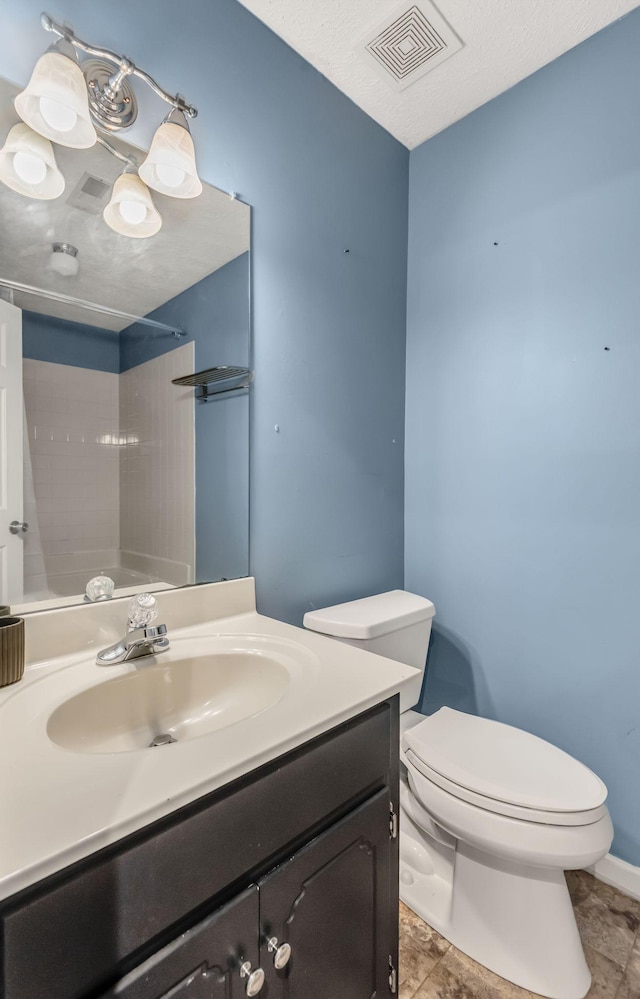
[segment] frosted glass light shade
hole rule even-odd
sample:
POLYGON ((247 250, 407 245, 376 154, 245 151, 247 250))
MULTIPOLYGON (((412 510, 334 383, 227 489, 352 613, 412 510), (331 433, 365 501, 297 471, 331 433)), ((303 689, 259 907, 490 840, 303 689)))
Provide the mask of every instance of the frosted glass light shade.
POLYGON ((194 143, 187 128, 173 122, 166 121, 162 123, 156 131, 147 156, 139 168, 139 175, 148 186, 165 195, 178 198, 195 198, 202 192, 202 184, 198 176, 195 159, 194 143))
POLYGON ((162 219, 153 202, 148 188, 136 174, 126 173, 118 177, 114 185, 111 198, 103 213, 106 223, 115 231, 126 236, 136 238, 147 238, 157 233, 162 226, 162 219))
POLYGON ((77 248, 69 244, 63 243, 54 243, 52 247, 52 252, 49 259, 49 267, 58 274, 64 277, 74 277, 78 274, 79 268, 78 252, 77 248))
POLYGON ((25 123, 41 135, 60 144, 73 148, 89 148, 95 144, 97 136, 90 117, 87 88, 82 70, 76 61, 58 51, 49 51, 39 58, 28 85, 15 99, 15 109, 25 123))
POLYGON ((57 165, 52 145, 47 139, 35 132, 26 124, 20 123, 13 126, 10 130, 4 146, 0 151, 0 180, 17 193, 39 200, 51 200, 60 196, 65 188, 65 180, 57 165))

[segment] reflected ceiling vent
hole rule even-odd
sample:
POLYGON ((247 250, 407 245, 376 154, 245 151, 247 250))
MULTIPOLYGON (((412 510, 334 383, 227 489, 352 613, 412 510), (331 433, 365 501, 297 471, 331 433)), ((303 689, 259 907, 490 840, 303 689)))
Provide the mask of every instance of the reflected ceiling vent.
POLYGON ((361 50, 371 65, 377 69, 379 75, 396 90, 403 90, 463 47, 463 43, 436 8, 426 0, 408 6, 404 4, 381 22, 360 41, 361 50))
POLYGON ((71 206, 92 214, 101 214, 109 198, 113 182, 106 182, 99 178, 85 172, 67 199, 67 203, 71 206))

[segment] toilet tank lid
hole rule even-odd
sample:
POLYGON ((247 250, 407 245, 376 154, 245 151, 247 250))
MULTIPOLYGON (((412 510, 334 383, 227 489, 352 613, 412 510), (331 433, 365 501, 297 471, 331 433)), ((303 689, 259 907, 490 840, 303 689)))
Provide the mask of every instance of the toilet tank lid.
POLYGON ((418 595, 401 590, 395 590, 308 612, 304 616, 303 622, 305 628, 338 638, 361 640, 372 639, 421 622, 429 620, 435 615, 435 607, 431 601, 418 595))

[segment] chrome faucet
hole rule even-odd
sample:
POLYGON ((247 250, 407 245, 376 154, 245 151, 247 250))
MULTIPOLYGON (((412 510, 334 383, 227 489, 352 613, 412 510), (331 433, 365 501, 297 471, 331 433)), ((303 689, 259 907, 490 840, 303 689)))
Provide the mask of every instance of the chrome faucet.
POLYGON ((165 624, 152 626, 151 622, 157 615, 157 600, 150 594, 140 594, 130 602, 128 612, 128 630, 124 637, 112 645, 98 652, 95 664, 105 666, 114 665, 144 657, 158 654, 169 649, 170 645, 165 624))
POLYGON ((167 650, 171 646, 166 636, 167 632, 166 625, 143 627, 129 631, 122 639, 98 653, 96 659, 97 665, 113 665, 146 656, 154 655, 167 650))

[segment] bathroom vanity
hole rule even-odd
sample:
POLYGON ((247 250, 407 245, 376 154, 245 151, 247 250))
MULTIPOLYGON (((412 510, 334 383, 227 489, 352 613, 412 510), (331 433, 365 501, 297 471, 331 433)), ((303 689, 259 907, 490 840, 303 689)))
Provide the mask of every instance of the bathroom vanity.
MULTIPOLYGON (((251 580, 197 588, 164 596, 175 663, 150 665, 168 676, 185 664, 184 643, 204 656, 230 644, 260 656, 260 640, 290 673, 291 681, 276 702, 246 718, 204 731, 175 724, 178 744, 139 749, 109 732, 87 731, 83 748, 72 710, 64 729, 71 743, 52 740, 46 721, 80 695, 112 698, 105 686, 122 684, 132 700, 145 667, 125 668, 114 678, 93 672, 85 652, 33 667, 26 689, 0 695, 0 714, 10 731, 27 704, 37 759, 26 746, 23 792, 16 775, 3 775, 2 799, 12 806, 2 819, 2 921, 4 999, 86 999, 116 996, 132 999, 262 996, 271 999, 361 999, 396 992, 397 922, 398 701, 417 696, 415 670, 258 616, 252 608, 251 580), (208 620, 192 606, 207 603, 208 620)), ((80 619, 83 608, 73 609, 83 645, 99 613, 101 638, 113 631, 120 616, 114 603, 80 619)), ((45 621, 51 646, 62 640, 64 620, 45 621)), ((31 647, 37 652, 42 636, 34 634, 31 647)), ((79 700, 86 715, 88 699, 79 700)))

